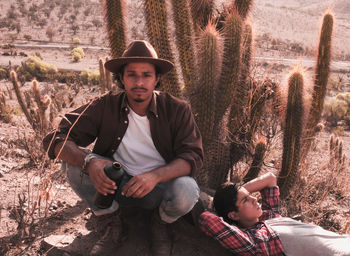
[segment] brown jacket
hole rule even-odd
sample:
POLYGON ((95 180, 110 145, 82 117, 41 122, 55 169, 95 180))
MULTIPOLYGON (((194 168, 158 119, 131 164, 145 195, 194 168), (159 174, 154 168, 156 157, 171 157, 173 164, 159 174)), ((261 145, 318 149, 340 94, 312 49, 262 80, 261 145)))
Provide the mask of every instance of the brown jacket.
MULTIPOLYGON (((168 163, 177 158, 183 159, 190 163, 191 167, 191 176, 194 176, 202 166, 203 158, 203 152, 201 136, 195 121, 189 105, 184 101, 174 97, 166 93, 154 92, 148 111, 147 116, 150 121, 150 126, 151 134, 155 147, 164 159, 168 163)), ((79 119, 72 129, 69 135, 68 140, 74 141, 78 146, 85 147, 92 143, 96 140, 93 150, 94 153, 104 156, 111 157, 118 147, 128 127, 128 114, 127 99, 125 91, 117 94, 110 92, 96 99, 79 119)), ((44 138, 43 143, 45 149, 47 150, 52 139, 52 143, 47 153, 51 159, 55 158, 54 151, 55 145, 65 139, 71 126, 87 105, 84 105, 70 113, 66 114, 55 134, 55 130, 51 132, 44 138)))

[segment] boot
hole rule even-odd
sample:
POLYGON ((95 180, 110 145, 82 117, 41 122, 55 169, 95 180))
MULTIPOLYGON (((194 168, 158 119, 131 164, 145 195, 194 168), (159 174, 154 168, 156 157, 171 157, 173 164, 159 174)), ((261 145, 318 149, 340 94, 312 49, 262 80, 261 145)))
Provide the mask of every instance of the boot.
POLYGON ((172 241, 169 234, 168 225, 166 222, 162 221, 159 215, 159 210, 155 209, 152 215, 151 220, 151 247, 152 255, 155 256, 167 256, 171 255, 172 247, 172 241))
POLYGON ((111 214, 99 216, 101 224, 105 227, 104 229, 104 233, 100 239, 96 243, 92 248, 89 255, 91 256, 110 255, 115 252, 116 249, 121 246, 122 243, 126 240, 127 236, 126 228, 122 221, 120 214, 120 210, 115 211, 117 212, 111 214))

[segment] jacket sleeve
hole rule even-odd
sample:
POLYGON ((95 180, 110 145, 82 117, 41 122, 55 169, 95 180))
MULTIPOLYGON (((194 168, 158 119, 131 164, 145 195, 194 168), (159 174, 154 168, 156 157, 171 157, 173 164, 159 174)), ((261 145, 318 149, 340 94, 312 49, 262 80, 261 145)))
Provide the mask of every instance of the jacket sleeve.
POLYGON ((62 119, 57 129, 50 132, 43 140, 43 145, 44 149, 48 152, 48 156, 52 159, 55 159, 54 149, 57 143, 64 141, 66 139, 75 142, 79 146, 83 147, 87 146, 93 142, 97 136, 98 132, 100 128, 102 114, 103 110, 104 102, 103 98, 99 97, 94 99, 89 103, 82 106, 71 112, 66 114, 62 119))
POLYGON ((176 116, 176 128, 174 142, 174 150, 177 158, 181 158, 188 162, 191 166, 191 176, 195 176, 199 170, 203 165, 203 157, 202 138, 199 129, 196 124, 195 120, 190 107, 188 104, 184 104, 180 111, 179 110, 176 116))

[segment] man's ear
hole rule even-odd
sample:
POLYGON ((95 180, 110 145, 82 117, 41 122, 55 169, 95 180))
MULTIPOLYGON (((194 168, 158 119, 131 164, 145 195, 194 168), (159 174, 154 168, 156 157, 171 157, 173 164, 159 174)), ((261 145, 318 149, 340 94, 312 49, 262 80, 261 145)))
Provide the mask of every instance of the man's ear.
POLYGON ((232 211, 228 213, 227 216, 231 219, 235 221, 238 221, 239 219, 239 217, 238 212, 232 211))

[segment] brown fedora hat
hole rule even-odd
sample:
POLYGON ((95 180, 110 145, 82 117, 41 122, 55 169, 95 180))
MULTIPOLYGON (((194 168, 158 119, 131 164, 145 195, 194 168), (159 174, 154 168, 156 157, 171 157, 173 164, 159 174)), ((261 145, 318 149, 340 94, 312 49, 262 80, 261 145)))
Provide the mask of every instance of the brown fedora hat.
POLYGON ((119 73, 121 67, 126 64, 132 62, 147 62, 155 65, 160 74, 164 74, 172 69, 174 65, 172 62, 162 59, 158 58, 158 56, 155 50, 151 44, 146 41, 142 40, 135 40, 129 44, 127 48, 123 53, 121 57, 109 60, 105 64, 105 68, 114 73, 119 73))

